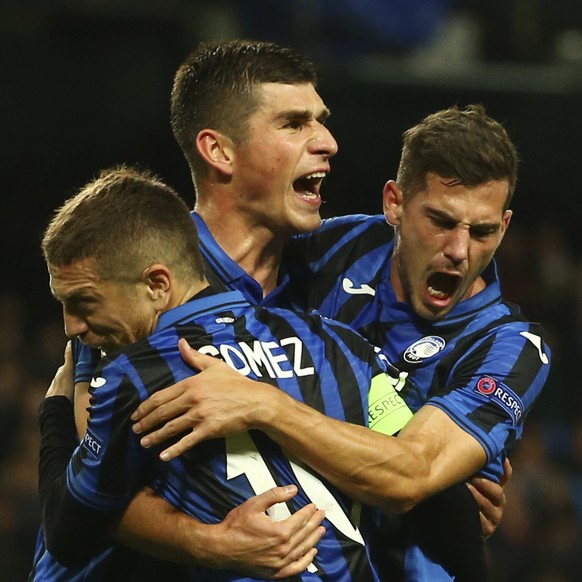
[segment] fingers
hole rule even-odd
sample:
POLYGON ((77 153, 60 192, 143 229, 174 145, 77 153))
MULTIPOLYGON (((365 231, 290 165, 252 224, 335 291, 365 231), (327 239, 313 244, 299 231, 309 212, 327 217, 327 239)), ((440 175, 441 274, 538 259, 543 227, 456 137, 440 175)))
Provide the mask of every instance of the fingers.
POLYGON ((508 458, 506 458, 503 465, 504 473, 500 481, 500 484, 503 488, 507 483, 510 479, 511 479, 513 470, 510 462, 508 458))
POLYGON ((172 408, 169 404, 174 402, 185 390, 185 379, 176 384, 155 393, 141 403, 132 415, 130 419, 138 423, 134 427, 134 431, 138 433, 150 429, 171 416, 172 408), (136 430, 136 426, 141 430, 136 430))
POLYGON ((201 371, 213 365, 217 364, 220 360, 211 356, 199 352, 190 346, 186 339, 181 338, 178 343, 179 350, 182 357, 188 365, 196 370, 201 371))
POLYGON ((479 510, 482 537, 485 541, 495 532, 501 521, 505 504, 505 495, 500 485, 484 480, 487 484, 479 483, 479 489, 472 484, 477 480, 474 478, 471 482, 467 484, 477 503, 479 510), (486 494, 482 494, 485 490, 486 494))
POLYGON ((277 580, 299 575, 310 567, 317 554, 317 548, 313 547, 298 559, 292 562, 274 574, 273 579, 277 580))
POLYGON ((278 503, 283 503, 289 501, 297 494, 298 490, 297 486, 293 485, 288 485, 286 486, 274 487, 250 499, 247 503, 257 505, 257 509, 266 513, 269 508, 278 503))
POLYGON ((476 476, 471 479, 469 483, 472 485, 474 491, 478 493, 479 497, 474 494, 480 509, 482 505, 490 505, 496 507, 504 507, 506 503, 506 497, 504 489, 500 484, 485 478, 476 476))
MULTIPOLYGON (((142 439, 142 445, 146 448, 162 442, 189 429, 194 430, 196 424, 184 414, 167 422, 162 426, 156 430, 151 432, 142 439)), ((190 409, 181 407, 176 402, 171 405, 165 405, 159 408, 132 426, 134 433, 139 435, 148 431, 152 428, 159 425, 168 418, 181 413, 190 409)))
POLYGON ((289 536, 288 547, 288 558, 293 561, 299 560, 307 552, 318 542, 325 533, 325 527, 321 525, 325 517, 325 512, 319 509, 313 504, 308 504, 297 511, 285 520, 285 525, 288 529, 289 536))
MULTIPOLYGON (((141 403, 131 417, 134 422, 133 430, 138 434, 151 430, 156 426, 189 410, 191 405, 186 395, 191 377, 183 380, 169 387, 157 392, 141 403)), ((187 341, 181 337, 179 341, 179 348, 183 358, 190 366, 200 371, 221 363, 221 361, 211 356, 202 354, 190 347, 187 341)), ((165 432, 165 438, 173 436, 192 425, 173 425, 173 433, 165 432)))
MULTIPOLYGON (((325 533, 326 529, 321 523, 325 517, 325 511, 316 509, 309 518, 301 524, 291 537, 290 542, 290 546, 294 548, 290 553, 290 557, 294 560, 298 560, 318 542, 325 533)), ((297 517, 297 511, 292 517, 297 517)), ((302 522, 297 522, 297 527, 302 522)), ((306 517, 303 515, 302 520, 306 517)), ((301 511, 307 507, 306 505, 301 511)))
POLYGON ((72 345, 72 341, 67 341, 65 348, 64 355, 64 361, 62 365, 56 374, 61 375, 66 379, 72 379, 74 374, 74 366, 72 345))
MULTIPOLYGON (((288 560, 292 560, 287 565, 283 567, 274 575, 274 579, 278 579, 296 575, 308 569, 311 565, 317 553, 317 548, 314 546, 319 542, 326 532, 325 526, 320 525, 325 516, 324 511, 315 509, 309 519, 300 526, 290 539, 288 547, 292 548, 288 555, 288 560)), ((293 518, 297 518, 299 514, 310 507, 306 506, 288 519, 289 523, 293 518)))
MULTIPOLYGON (((273 575, 273 579, 280 579, 300 574, 309 568, 318 552, 315 546, 325 534, 326 529, 321 524, 325 516, 325 512, 317 509, 314 504, 308 504, 285 520, 287 526, 292 532, 287 545, 289 549, 287 557, 287 563, 273 575)), ((264 511, 275 503, 287 501, 296 494, 297 488, 292 485, 272 489, 256 497, 255 501, 263 506, 264 511)))
POLYGON ((73 401, 74 393, 73 360, 71 341, 68 341, 65 348, 64 355, 64 363, 58 368, 45 396, 47 397, 58 396, 65 396, 73 401))
MULTIPOLYGON (((163 461, 167 462, 181 455, 185 452, 191 449, 206 438, 206 434, 200 430, 192 429, 190 433, 180 439, 178 442, 164 450, 160 453, 159 458, 163 461)), ((163 441, 167 438, 163 433, 164 429, 151 434, 141 439, 140 444, 145 448, 147 448, 163 441)))
POLYGON ((290 501, 297 493, 298 489, 294 484, 282 487, 275 487, 245 501, 230 512, 220 526, 226 532, 217 539, 228 540, 227 546, 232 569, 242 572, 248 572, 263 579, 279 579, 296 575, 310 568, 316 554, 315 545, 325 534, 326 528, 320 524, 326 515, 313 504, 308 504, 295 513, 280 521, 276 521, 267 515, 268 510, 276 505, 290 501))
POLYGON ((64 357, 64 365, 70 369, 74 368, 73 367, 73 356, 72 343, 69 339, 66 344, 65 348, 64 357))
MULTIPOLYGON (((290 551, 290 557, 294 560, 298 559, 316 543, 325 532, 325 528, 320 525, 325 517, 325 512, 317 508, 315 504, 311 503, 301 508, 284 521, 289 531, 289 546, 294 549, 290 551)), ((252 498, 246 502, 250 506, 255 505, 253 509, 265 513, 272 507, 278 503, 284 503, 292 499, 298 492, 297 486, 293 485, 274 487, 252 498)))

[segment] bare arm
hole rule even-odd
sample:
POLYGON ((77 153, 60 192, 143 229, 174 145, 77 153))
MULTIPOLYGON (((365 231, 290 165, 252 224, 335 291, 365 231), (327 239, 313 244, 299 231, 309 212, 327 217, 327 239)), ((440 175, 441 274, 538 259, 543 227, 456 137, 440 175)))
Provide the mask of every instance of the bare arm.
POLYGON ((305 506, 285 521, 275 522, 266 514, 266 510, 276 503, 288 501, 296 494, 296 487, 290 486, 275 488, 250 499, 230 512, 222 522, 214 525, 202 524, 164 501, 148 488, 143 489, 134 498, 125 513, 117 531, 117 537, 119 541, 143 553, 175 562, 189 564, 202 564, 208 567, 232 570, 255 577, 278 579, 296 575, 304 571, 313 560, 318 550, 314 547, 326 530, 320 524, 325 514, 311 505, 305 506))
POLYGON ((193 367, 206 370, 206 377, 200 374, 159 393, 138 408, 134 417, 138 422, 135 427, 136 432, 145 432, 170 418, 174 418, 162 428, 141 439, 144 447, 160 442, 188 428, 193 431, 175 445, 162 453, 162 458, 169 459, 202 440, 257 428, 264 431, 291 453, 299 457, 352 498, 393 511, 406 511, 423 499, 471 476, 487 462, 485 452, 479 443, 436 407, 424 406, 395 438, 376 433, 364 427, 334 420, 293 399, 274 387, 245 378, 218 360, 196 353, 181 339, 180 348, 184 357, 193 367))

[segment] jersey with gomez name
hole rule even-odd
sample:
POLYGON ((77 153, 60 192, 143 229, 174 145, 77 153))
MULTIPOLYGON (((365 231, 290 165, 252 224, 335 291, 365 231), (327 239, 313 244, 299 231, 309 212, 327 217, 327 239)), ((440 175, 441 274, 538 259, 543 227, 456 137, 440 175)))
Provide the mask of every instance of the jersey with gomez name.
MULTIPOLYGON (((57 480, 43 486, 64 489, 63 498, 52 499, 53 507, 45 511, 48 546, 52 535, 66 536, 72 553, 77 542, 69 531, 75 505, 91 508, 96 514, 116 516, 124 509, 136 488, 148 481, 167 501, 206 524, 221 522, 229 511, 252 496, 277 485, 297 484, 300 492, 288 503, 275 506, 272 517, 281 520, 311 501, 326 511, 326 534, 318 544, 318 553, 310 569, 295 580, 377 581, 360 532, 350 520, 351 502, 301 463, 284 455, 278 445, 258 431, 203 442, 191 451, 165 464, 157 459, 158 450, 144 451, 131 427, 130 415, 150 394, 193 374, 176 349, 181 336, 201 352, 217 356, 246 376, 268 382, 331 417, 362 425, 368 424, 368 399, 370 391, 374 401, 392 401, 394 418, 405 415, 396 430, 409 418, 410 412, 396 393, 371 345, 346 326, 315 315, 298 314, 276 308, 268 309, 249 305, 239 291, 198 297, 162 315, 155 334, 102 360, 92 381, 92 398, 87 434, 66 469, 66 488, 57 480)), ((196 580, 253 580, 237 573, 196 568, 196 580)), ((95 524, 82 540, 85 548, 104 534, 95 524)))

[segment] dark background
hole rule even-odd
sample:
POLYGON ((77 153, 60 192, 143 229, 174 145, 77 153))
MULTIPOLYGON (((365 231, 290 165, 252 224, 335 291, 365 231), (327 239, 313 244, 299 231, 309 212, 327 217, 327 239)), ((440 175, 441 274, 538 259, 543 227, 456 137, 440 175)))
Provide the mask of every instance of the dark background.
POLYGON ((455 104, 483 103, 489 114, 504 123, 518 147, 522 162, 512 225, 498 256, 507 298, 520 304, 528 317, 542 321, 550 334, 555 361, 550 381, 526 426, 526 435, 514 457, 515 474, 508 491, 511 500, 502 527, 489 544, 497 580, 563 581, 579 579, 582 541, 582 430, 577 363, 582 355, 582 293, 580 173, 582 149, 582 3, 578 0, 349 0, 245 1, 141 0, 47 1, 0 1, 0 102, 1 176, 0 245, 4 276, 0 288, 0 579, 23 580, 29 567, 38 520, 35 492, 37 406, 61 357, 63 340, 59 306, 51 299, 38 243, 52 210, 103 168, 122 162, 150 167, 193 204, 193 192, 188 169, 169 127, 169 94, 175 69, 202 39, 253 37, 289 44, 311 55, 320 70, 320 92, 333 114, 328 124, 341 146, 325 185, 324 215, 380 211, 382 185, 396 174, 402 132, 432 111, 455 104))

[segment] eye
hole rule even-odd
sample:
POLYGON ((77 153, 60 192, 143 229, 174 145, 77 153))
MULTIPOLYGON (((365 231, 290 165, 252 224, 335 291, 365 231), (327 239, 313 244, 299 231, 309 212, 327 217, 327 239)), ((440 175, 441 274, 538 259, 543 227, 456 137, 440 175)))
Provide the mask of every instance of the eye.
POLYGON ((436 227, 448 230, 453 230, 456 226, 456 221, 440 216, 436 216, 434 215, 429 217, 431 221, 436 227))
POLYGON ((96 299, 85 297, 77 297, 71 299, 65 303, 65 309, 72 315, 78 316, 85 317, 89 315, 94 311, 96 303, 96 299))
POLYGON ((486 238, 495 234, 499 229, 495 226, 481 226, 477 227, 471 227, 471 233, 475 238, 479 238, 481 239, 486 238))
POLYGON ((283 126, 286 128, 294 130, 300 130, 303 126, 303 122, 299 120, 290 120, 283 126))

